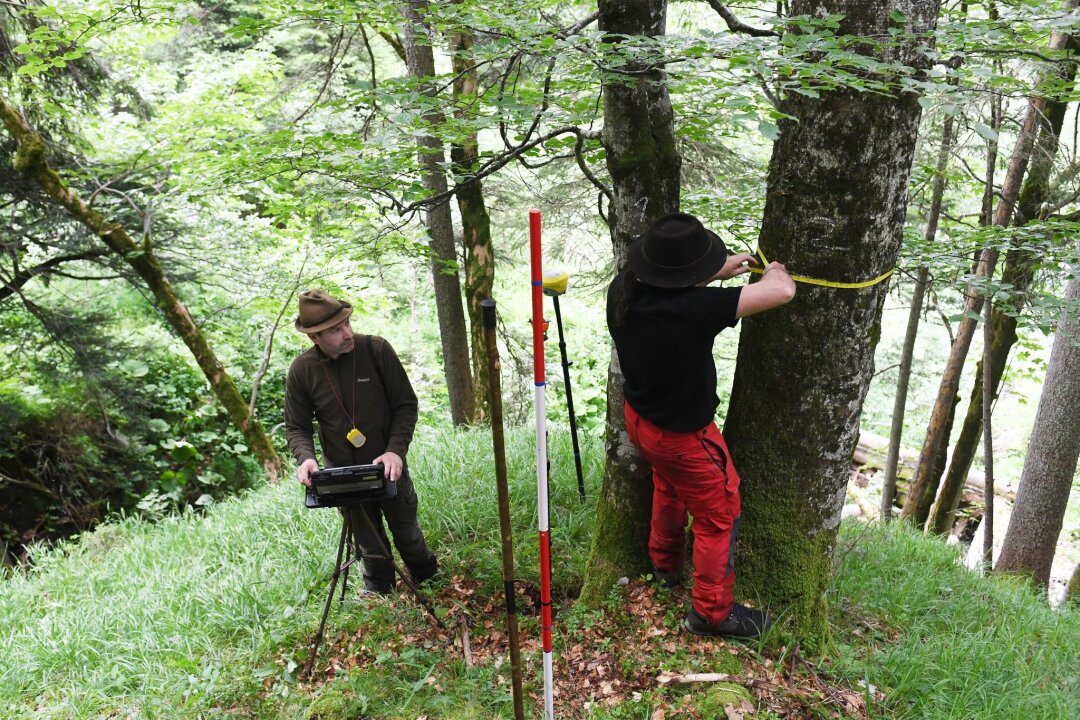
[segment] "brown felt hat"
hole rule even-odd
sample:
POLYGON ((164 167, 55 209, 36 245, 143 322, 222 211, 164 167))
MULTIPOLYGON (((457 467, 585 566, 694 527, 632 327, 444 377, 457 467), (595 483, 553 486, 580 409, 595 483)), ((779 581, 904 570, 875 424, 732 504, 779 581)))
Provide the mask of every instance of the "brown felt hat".
POLYGON ((321 290, 306 290, 299 296, 299 314, 294 324, 297 331, 307 334, 313 334, 334 326, 349 318, 352 312, 352 306, 348 302, 340 301, 321 290))
POLYGON ((695 285, 711 278, 723 267, 727 259, 727 248, 721 239, 714 233, 706 229, 696 217, 683 213, 673 213, 657 219, 646 232, 631 244, 628 251, 628 266, 642 281, 655 286, 666 288, 677 288, 695 285))

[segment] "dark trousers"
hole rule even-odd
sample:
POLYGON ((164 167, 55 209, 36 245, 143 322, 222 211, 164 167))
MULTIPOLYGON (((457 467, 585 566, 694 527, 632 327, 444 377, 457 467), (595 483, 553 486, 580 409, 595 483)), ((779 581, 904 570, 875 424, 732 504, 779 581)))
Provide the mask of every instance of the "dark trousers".
POLYGON ((726 444, 714 422, 696 432, 672 432, 659 427, 637 414, 630 405, 625 404, 625 415, 629 437, 651 465, 654 489, 649 544, 650 558, 658 569, 676 573, 684 562, 687 515, 693 518, 693 609, 710 623, 722 622, 732 611, 735 578, 734 557, 741 506, 739 491, 739 477, 733 466, 726 444))
POLYGON ((374 586, 392 586, 394 579, 394 570, 390 559, 383 554, 390 551, 390 544, 383 521, 384 516, 398 553, 414 580, 425 579, 433 575, 437 566, 435 555, 429 550, 417 520, 417 496, 407 468, 397 482, 397 493, 395 497, 342 508, 349 515, 349 521, 364 561, 364 576, 367 583, 374 586), (359 512, 366 512, 371 522, 370 526, 359 516, 359 512))

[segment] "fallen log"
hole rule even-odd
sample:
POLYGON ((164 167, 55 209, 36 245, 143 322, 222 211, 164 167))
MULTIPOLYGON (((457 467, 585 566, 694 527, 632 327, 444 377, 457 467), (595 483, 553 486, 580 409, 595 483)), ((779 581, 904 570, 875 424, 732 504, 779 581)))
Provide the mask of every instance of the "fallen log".
MULTIPOLYGON (((860 434, 852 459, 852 466, 865 473, 866 468, 883 471, 886 465, 889 442, 888 438, 863 430, 860 434)), ((902 497, 906 495, 919 452, 901 447, 898 460, 896 497, 898 502, 902 502, 902 497)), ((985 484, 985 476, 983 472, 973 469, 968 472, 961 501, 971 504, 982 504, 985 484)), ((995 483, 995 496, 1002 497, 1014 502, 1016 497, 1015 491, 1008 487, 995 483)))

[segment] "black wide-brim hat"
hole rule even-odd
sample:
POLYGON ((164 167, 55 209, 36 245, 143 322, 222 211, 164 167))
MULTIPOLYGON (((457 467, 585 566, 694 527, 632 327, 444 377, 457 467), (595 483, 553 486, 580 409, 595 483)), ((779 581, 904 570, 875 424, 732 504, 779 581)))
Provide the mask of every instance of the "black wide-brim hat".
POLYGON ((630 245, 628 253, 628 267, 641 280, 652 285, 665 288, 689 287, 703 282, 715 276, 724 265, 728 256, 727 248, 719 236, 704 227, 696 217, 683 213, 673 213, 657 219, 648 230, 630 245))
POLYGON ((321 290, 309 290, 301 293, 299 300, 299 313, 293 325, 297 331, 307 334, 313 334, 337 325, 350 317, 353 309, 350 303, 339 300, 321 290))

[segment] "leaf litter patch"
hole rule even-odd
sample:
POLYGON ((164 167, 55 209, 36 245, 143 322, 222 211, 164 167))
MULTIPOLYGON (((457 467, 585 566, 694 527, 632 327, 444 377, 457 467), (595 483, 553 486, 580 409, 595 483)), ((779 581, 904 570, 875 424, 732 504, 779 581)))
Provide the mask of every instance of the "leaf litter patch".
MULTIPOLYGON (((554 700, 557 717, 576 719, 604 717, 617 706, 631 704, 643 708, 632 716, 642 718, 647 707, 650 720, 748 720, 760 716, 797 720, 831 718, 866 720, 869 704, 884 700, 876 687, 852 688, 833 678, 787 646, 758 652, 757 646, 688 635, 681 624, 690 602, 689 589, 662 589, 641 579, 622 586, 620 597, 587 621, 563 622, 559 616, 569 611, 573 601, 565 602, 555 615, 554 700)), ((478 582, 455 575, 432 590, 422 590, 435 605, 446 629, 440 629, 425 612, 414 613, 411 622, 397 621, 392 634, 382 624, 360 621, 355 629, 328 634, 310 678, 298 678, 296 690, 313 696, 337 677, 369 668, 376 673, 382 658, 422 646, 442 655, 423 683, 441 694, 463 660, 466 666, 492 668, 495 683, 509 695, 512 685, 504 593, 482 594, 478 582)), ((520 580, 516 584, 520 649, 527 718, 543 704, 539 587, 520 580)), ((301 645, 281 649, 275 662, 306 655, 310 635, 301 645)), ((409 592, 399 592, 393 604, 416 602, 409 592)), ((264 693, 271 693, 270 679, 264 681, 264 693)))

